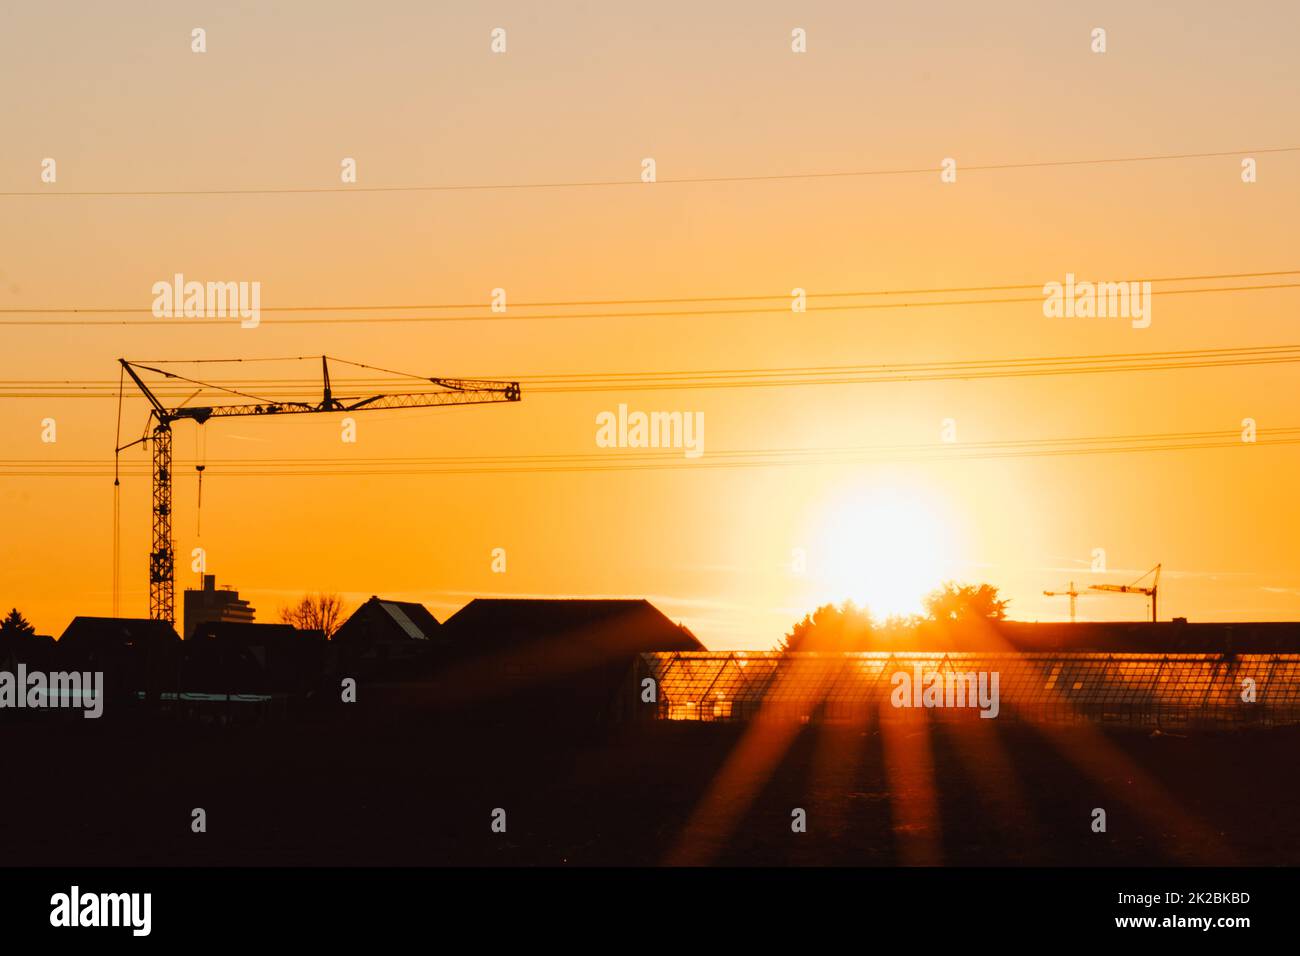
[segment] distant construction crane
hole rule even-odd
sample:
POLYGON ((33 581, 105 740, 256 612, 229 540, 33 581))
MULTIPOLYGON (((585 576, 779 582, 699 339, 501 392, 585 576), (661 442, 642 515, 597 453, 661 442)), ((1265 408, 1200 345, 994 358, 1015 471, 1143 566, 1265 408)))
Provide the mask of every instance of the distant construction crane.
POLYGON ((413 408, 520 401, 522 392, 517 382, 436 378, 411 375, 342 360, 335 361, 428 382, 437 387, 436 391, 384 393, 355 398, 338 398, 331 388, 328 357, 321 356, 323 394, 319 402, 268 401, 238 390, 204 382, 144 364, 118 359, 124 372, 134 381, 152 407, 143 437, 116 448, 117 453, 144 442, 152 443, 152 546, 149 557, 150 618, 174 623, 175 558, 172 531, 172 422, 188 419, 201 425, 214 418, 364 411, 400 408, 413 408), (209 406, 167 407, 141 378, 140 372, 149 372, 194 385, 255 399, 254 402, 209 406))
POLYGON ((1108 584, 1090 585, 1090 590, 1105 592, 1127 593, 1144 595, 1150 598, 1151 602, 1152 622, 1157 622, 1157 604, 1158 588, 1161 570, 1161 564, 1157 563, 1154 567, 1142 575, 1131 584, 1125 585, 1108 584), (1138 582, 1154 573, 1154 578, 1150 587, 1138 586, 1138 582))
POLYGON ((1081 592, 1077 590, 1075 582, 1070 581, 1068 590, 1060 591, 1043 591, 1044 596, 1068 596, 1070 600, 1069 605, 1070 623, 1076 623, 1076 612, 1077 598, 1082 595, 1086 596, 1087 591, 1081 592))

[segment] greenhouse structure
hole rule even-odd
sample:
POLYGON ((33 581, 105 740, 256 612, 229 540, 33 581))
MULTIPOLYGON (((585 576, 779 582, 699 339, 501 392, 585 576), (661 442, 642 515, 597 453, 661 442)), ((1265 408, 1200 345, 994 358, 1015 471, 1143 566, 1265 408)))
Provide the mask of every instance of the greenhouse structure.
POLYGON ((636 714, 644 719, 723 722, 768 719, 820 723, 849 723, 896 718, 976 719, 981 716, 1040 723, 1099 723, 1151 728, 1211 728, 1266 727, 1300 723, 1300 654, 1198 654, 1039 652, 954 653, 848 652, 661 652, 640 654, 634 666, 639 705, 636 714))

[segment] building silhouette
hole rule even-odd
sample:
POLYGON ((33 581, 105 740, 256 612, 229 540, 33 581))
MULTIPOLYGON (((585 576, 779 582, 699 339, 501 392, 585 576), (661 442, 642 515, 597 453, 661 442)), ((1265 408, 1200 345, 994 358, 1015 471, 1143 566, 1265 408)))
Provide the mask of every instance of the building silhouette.
POLYGON ((238 592, 230 589, 218 589, 215 584, 215 575, 203 574, 201 589, 188 589, 184 590, 183 613, 183 638, 189 640, 198 625, 208 623, 253 623, 255 611, 248 601, 240 599, 238 592))

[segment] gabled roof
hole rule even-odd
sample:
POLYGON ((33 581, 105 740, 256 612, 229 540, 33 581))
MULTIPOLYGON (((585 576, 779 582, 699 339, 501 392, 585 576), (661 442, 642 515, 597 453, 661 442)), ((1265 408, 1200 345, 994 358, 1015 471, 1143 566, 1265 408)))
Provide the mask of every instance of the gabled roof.
POLYGON ((453 643, 459 650, 474 651, 496 650, 511 646, 564 638, 566 642, 599 644, 606 650, 621 653, 635 653, 647 651, 696 651, 705 649, 689 630, 674 623, 645 599, 476 599, 452 616, 443 627, 453 643))
POLYGON ((439 624, 422 605, 402 602, 380 601, 379 606, 389 617, 393 619, 407 636, 419 640, 427 640, 439 624), (415 621, 427 617, 427 621, 423 620, 418 625, 415 621))
POLYGON ((165 621, 145 619, 79 616, 74 618, 61 636, 58 643, 62 647, 82 646, 95 649, 109 647, 143 647, 176 643, 181 640, 171 624, 165 621))
POLYGON ((411 640, 428 641, 437 639, 442 626, 422 604, 411 602, 392 601, 373 596, 355 611, 339 629, 334 638, 346 643, 352 641, 374 641, 411 640))

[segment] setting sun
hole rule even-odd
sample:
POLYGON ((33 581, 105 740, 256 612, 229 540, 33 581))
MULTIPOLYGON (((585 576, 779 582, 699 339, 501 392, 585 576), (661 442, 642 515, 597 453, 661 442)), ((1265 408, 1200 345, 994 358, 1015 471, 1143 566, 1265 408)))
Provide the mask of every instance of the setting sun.
POLYGON ((839 603, 847 598, 870 609, 877 617, 920 613, 922 598, 940 585, 947 572, 951 546, 950 534, 931 504, 916 492, 881 486, 856 493, 830 510, 816 551, 809 558, 823 600, 839 603))

